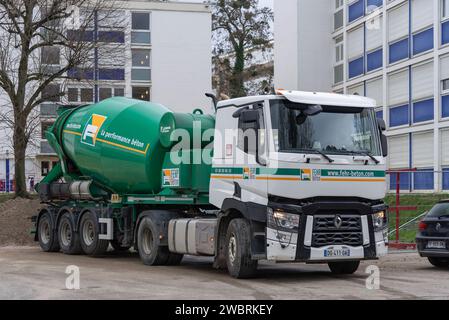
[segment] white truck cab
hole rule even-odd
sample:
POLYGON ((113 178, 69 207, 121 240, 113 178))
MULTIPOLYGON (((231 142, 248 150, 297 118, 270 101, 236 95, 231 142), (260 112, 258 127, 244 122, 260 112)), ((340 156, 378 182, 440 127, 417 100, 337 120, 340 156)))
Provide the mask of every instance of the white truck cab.
MULTIPOLYGON (((291 261, 314 263, 328 263, 331 270, 336 273, 352 273, 356 271, 361 260, 377 259, 387 253, 388 239, 387 208, 383 201, 386 191, 386 169, 387 143, 384 135, 385 123, 375 117, 375 100, 359 96, 279 90, 277 95, 256 96, 220 101, 217 106, 214 152, 210 189, 210 203, 221 209, 220 228, 227 230, 223 222, 230 217, 241 216, 247 221, 250 229, 248 255, 251 260, 291 261)), ((216 264, 221 265, 226 257, 243 253, 231 251, 235 242, 232 235, 218 232, 216 259, 216 264)))

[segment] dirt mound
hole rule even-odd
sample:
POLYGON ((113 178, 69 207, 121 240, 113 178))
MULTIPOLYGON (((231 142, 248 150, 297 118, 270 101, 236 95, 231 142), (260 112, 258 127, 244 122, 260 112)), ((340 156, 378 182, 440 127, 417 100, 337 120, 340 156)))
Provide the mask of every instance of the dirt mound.
POLYGON ((40 201, 36 199, 34 200, 16 198, 18 199, 12 199, 0 204, 0 246, 6 246, 11 245, 22 246, 37 245, 34 241, 34 235, 29 234, 33 226, 31 221, 31 217, 36 214, 41 207, 40 201))

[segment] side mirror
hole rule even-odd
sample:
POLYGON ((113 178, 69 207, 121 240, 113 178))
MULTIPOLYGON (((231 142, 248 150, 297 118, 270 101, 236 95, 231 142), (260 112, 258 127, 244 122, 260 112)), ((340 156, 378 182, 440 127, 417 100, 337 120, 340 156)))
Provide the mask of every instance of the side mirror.
POLYGON ((379 118, 377 118, 377 122, 378 126, 381 131, 386 131, 386 124, 384 120, 379 118))
POLYGON ((388 142, 387 137, 383 134, 381 134, 381 141, 382 153, 383 157, 387 157, 388 155, 388 142))
POLYGON ((306 109, 301 112, 306 116, 314 116, 320 114, 323 110, 322 106, 320 105, 309 105, 306 109))

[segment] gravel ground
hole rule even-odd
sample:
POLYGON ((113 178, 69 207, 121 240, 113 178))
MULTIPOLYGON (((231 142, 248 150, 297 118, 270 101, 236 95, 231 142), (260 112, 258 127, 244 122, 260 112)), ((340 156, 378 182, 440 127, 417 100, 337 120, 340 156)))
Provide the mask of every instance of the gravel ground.
POLYGON ((211 260, 206 258, 185 257, 180 266, 147 267, 143 265, 136 254, 128 253, 119 255, 112 253, 103 258, 91 258, 84 256, 69 256, 58 253, 42 253, 39 248, 13 247, 0 248, 0 299, 167 299, 171 300, 186 299, 204 300, 213 299, 275 300, 290 299, 298 300, 319 299, 379 299, 383 300, 406 299, 449 299, 449 269, 436 269, 416 253, 391 254, 379 261, 364 262, 356 274, 349 276, 333 276, 325 265, 285 264, 260 264, 258 278, 249 280, 239 280, 229 277, 226 272, 214 270, 211 265, 211 260), (66 285, 67 275, 66 268, 72 265, 79 267, 80 275, 80 290, 67 290, 66 285), (366 270, 372 264, 380 269, 380 288, 376 290, 367 289, 366 284, 367 277, 366 270))
POLYGON ((12 199, 0 204, 0 246, 16 245, 19 246, 35 246, 36 244, 33 237, 30 233, 32 226, 31 217, 37 213, 42 206, 39 200, 35 199, 32 200, 28 199, 12 199))

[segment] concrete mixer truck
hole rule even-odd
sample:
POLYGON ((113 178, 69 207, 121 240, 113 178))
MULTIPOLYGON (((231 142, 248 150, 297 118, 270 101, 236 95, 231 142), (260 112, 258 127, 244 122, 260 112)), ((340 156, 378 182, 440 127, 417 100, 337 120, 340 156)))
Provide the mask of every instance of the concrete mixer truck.
POLYGON ((34 217, 35 237, 43 251, 103 256, 110 246, 119 251, 134 248, 145 265, 177 265, 185 255, 214 256, 214 267, 226 269, 235 278, 247 278, 256 275, 258 261, 326 263, 332 272, 338 274, 352 274, 358 269, 360 261, 377 259, 388 252, 388 217, 385 203, 387 141, 384 133, 385 123, 374 115, 375 101, 364 97, 280 90, 276 95, 256 96, 214 102, 215 115, 206 115, 199 109, 190 114, 175 113, 162 105, 119 97, 108 99, 96 104, 77 107, 61 107, 56 122, 45 134, 60 161, 36 187, 42 202, 47 205, 34 217))

